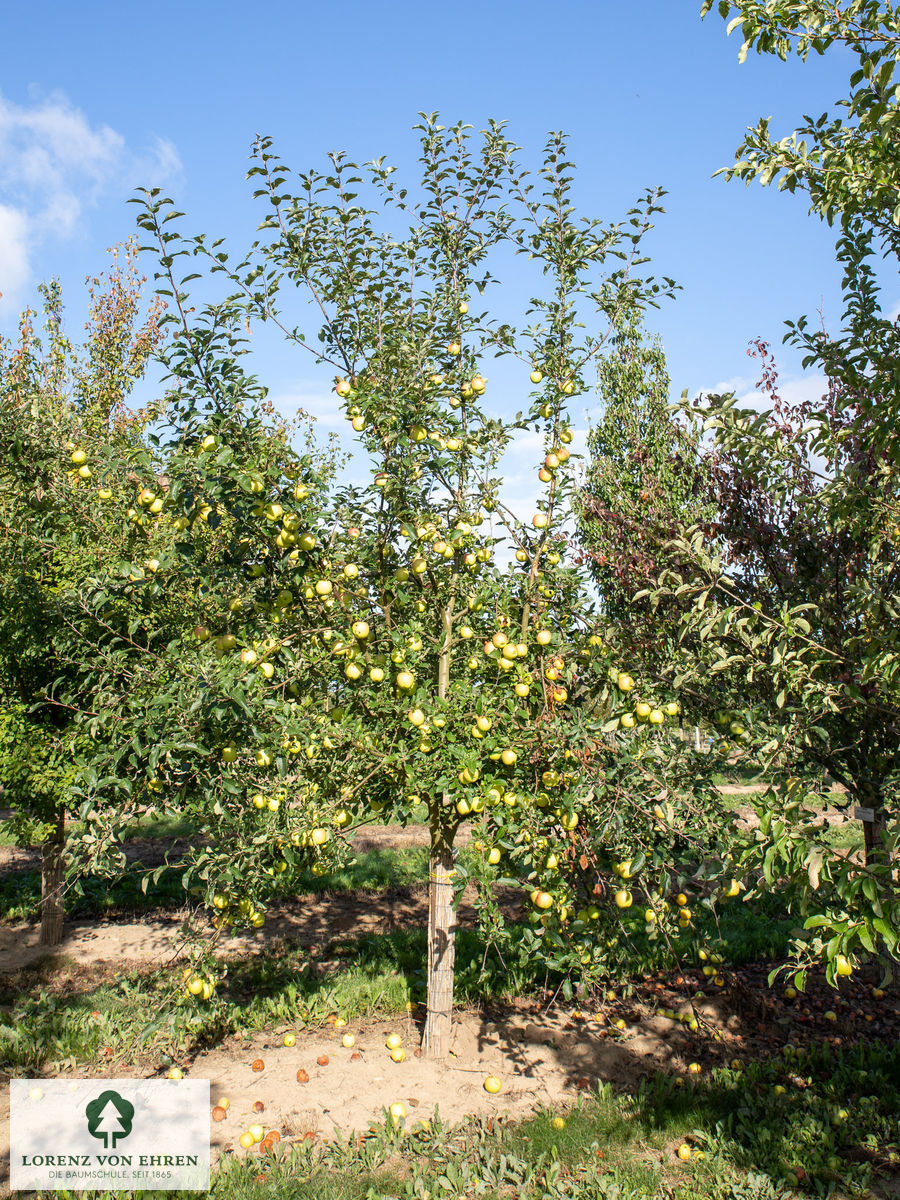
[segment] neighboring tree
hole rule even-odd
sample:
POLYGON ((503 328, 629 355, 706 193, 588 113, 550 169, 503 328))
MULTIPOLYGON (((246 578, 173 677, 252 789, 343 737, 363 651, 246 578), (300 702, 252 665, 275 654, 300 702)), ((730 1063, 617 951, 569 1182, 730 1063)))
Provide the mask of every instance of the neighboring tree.
POLYGON ((869 3, 744 3, 717 6, 744 34, 743 50, 807 56, 841 43, 859 59, 850 82, 849 123, 824 116, 781 142, 772 141, 765 121, 749 134, 729 175, 809 193, 813 213, 841 227, 836 250, 844 273, 845 325, 838 339, 809 329, 805 318, 789 325, 786 339, 805 350, 804 365, 820 368, 828 380, 822 400, 791 409, 778 396, 774 366, 763 344, 763 388, 773 405, 767 413, 737 408, 734 396, 711 396, 684 412, 715 437, 711 465, 717 524, 685 532, 649 593, 654 610, 679 619, 685 657, 672 667, 672 683, 700 691, 723 677, 742 690, 760 719, 758 747, 765 765, 784 785, 764 798, 756 854, 768 887, 797 887, 808 930, 797 949, 804 963, 826 955, 829 978, 850 972, 855 951, 896 953, 900 936, 897 865, 900 836, 900 707, 897 622, 900 600, 896 549, 900 517, 898 325, 880 315, 875 254, 896 265, 900 242, 897 162, 891 133, 900 118, 892 81, 900 45, 900 17, 891 6, 869 3), (835 849, 813 818, 798 776, 819 781, 823 771, 842 782, 863 813, 865 856, 835 849))
MULTIPOLYGON (((430 832, 426 1050, 446 1053, 453 994, 455 901, 466 881, 454 847, 461 822, 473 819, 486 879, 527 883, 533 908, 517 947, 558 975, 594 982, 626 946, 633 896, 624 880, 642 875, 641 936, 690 936, 690 912, 678 920, 662 901, 685 845, 710 874, 723 815, 712 788, 700 800, 693 766, 679 758, 660 729, 679 704, 617 666, 618 647, 601 636, 584 573, 569 564, 563 535, 573 489, 567 403, 585 389, 584 373, 603 351, 607 334, 672 287, 638 275, 636 252, 659 202, 653 191, 621 225, 576 221, 564 140, 551 137, 536 187, 515 164, 511 143, 493 126, 475 149, 465 126, 443 127, 432 116, 422 124, 422 187, 418 196, 399 186, 379 159, 365 173, 338 154, 325 174, 307 172, 292 191, 287 170, 261 138, 251 173, 267 206, 264 240, 234 269, 219 242, 178 237, 168 199, 147 192, 140 221, 159 259, 157 278, 169 305, 170 432, 159 443, 168 483, 165 505, 185 534, 144 590, 148 616, 155 589, 198 598, 209 610, 202 649, 172 642, 169 658, 190 654, 197 680, 192 700, 189 670, 175 700, 180 714, 203 708, 213 672, 232 672, 231 700, 214 705, 215 726, 176 756, 187 774, 211 841, 197 862, 208 897, 230 924, 264 912, 268 874, 322 849, 337 855, 351 823, 390 817, 405 823, 424 808, 430 832), (260 319, 274 323, 335 373, 335 390, 365 451, 355 485, 333 488, 305 462, 300 473, 284 438, 266 439, 253 411, 262 396, 239 371, 240 341, 260 319), (529 302, 537 323, 522 337, 480 309, 494 263, 509 246, 534 258, 547 281, 546 294, 529 302), (541 435, 540 500, 523 522, 504 506, 496 463, 512 438, 527 428, 541 435), (517 354, 532 384, 526 415, 506 421, 488 406, 488 356, 517 354), (184 255, 203 256, 236 288, 229 300, 196 313, 175 268, 184 255), (318 336, 310 345, 287 312, 295 286, 322 316, 318 336), (196 512, 203 502, 219 522, 213 554, 196 512), (267 681, 246 686, 262 645, 267 681), (664 779, 659 757, 664 742, 670 769, 664 779), (377 207, 364 204, 365 187, 373 188, 377 207), (609 256, 627 260, 604 275, 609 256)), ((164 791, 178 774, 157 760, 164 791)))
MULTIPOLYGON (((120 839, 123 826, 149 813, 177 815, 192 827, 192 852, 182 864, 182 886, 216 910, 216 927, 262 926, 265 903, 290 869, 324 870, 336 849, 321 821, 310 770, 293 764, 314 760, 324 718, 316 702, 328 703, 319 660, 328 658, 316 641, 318 629, 294 620, 286 633, 281 627, 297 598, 293 590, 305 567, 326 555, 323 508, 328 494, 329 459, 309 443, 304 452, 290 445, 295 429, 277 416, 256 379, 241 369, 241 332, 229 308, 199 310, 186 325, 185 292, 174 290, 163 323, 176 331, 158 355, 169 370, 169 388, 147 443, 130 453, 129 485, 114 497, 113 522, 129 536, 127 559, 114 555, 80 578, 79 599, 100 629, 89 653, 92 712, 81 712, 77 720, 99 744, 82 768, 79 793, 90 828, 77 847, 85 868, 114 871, 123 865, 120 839)), ((210 999, 215 977, 189 979, 188 995, 210 999)))
POLYGON ((91 672, 89 639, 98 626, 84 613, 78 591, 81 579, 105 562, 122 557, 128 539, 109 521, 105 503, 126 483, 129 453, 139 444, 151 414, 129 411, 124 402, 159 342, 159 302, 154 302, 142 323, 140 311, 141 280, 134 266, 134 245, 113 252, 113 265, 106 276, 88 281, 90 301, 84 346, 75 347, 64 333, 61 294, 56 284, 43 288, 44 333, 35 330, 33 311, 23 313, 17 341, 0 341, 0 418, 4 448, 0 461, 0 778, 4 800, 13 807, 12 830, 22 841, 42 843, 41 942, 58 944, 62 931, 67 817, 77 811, 75 789, 91 737, 75 718, 92 704, 85 683, 91 672))
MULTIPOLYGON (((647 340, 641 322, 632 318, 616 330, 609 353, 598 363, 598 388, 602 406, 600 419, 588 432, 588 462, 576 498, 579 545, 587 552, 589 571, 597 586, 605 615, 617 625, 619 639, 650 676, 655 678, 678 657, 677 623, 664 627, 657 617, 652 619, 647 601, 636 601, 633 596, 659 574, 661 562, 655 548, 675 536, 681 529, 713 514, 708 495, 708 475, 698 439, 686 421, 675 419, 670 401, 670 380, 660 339, 647 340)), ((733 709, 734 699, 723 695, 719 697, 720 708, 733 709)), ((693 726, 695 749, 701 746, 699 726, 693 726)))
MULTIPOLYGON (((231 326, 201 330, 201 313, 188 351, 205 371, 199 387, 187 398, 177 388, 149 410, 132 414, 123 402, 154 351, 167 360, 177 380, 184 339, 164 349, 162 303, 156 300, 144 325, 137 325, 140 281, 128 246, 126 265, 117 264, 93 296, 88 340, 79 351, 65 337, 57 288, 47 289, 47 340, 38 338, 26 313, 18 346, 2 348, 2 416, 10 453, 0 460, 0 650, 0 781, 14 808, 14 827, 23 839, 44 842, 41 940, 53 944, 61 939, 64 889, 88 871, 113 875, 123 869, 122 831, 147 814, 176 812, 196 829, 195 855, 183 868, 183 885, 208 900, 224 920, 261 925, 257 901, 271 893, 290 864, 320 868, 330 857, 288 811, 284 787, 248 791, 232 766, 240 744, 263 744, 254 766, 264 778, 269 761, 302 751, 299 742, 284 737, 286 716, 318 694, 309 677, 308 631, 295 626, 283 649, 276 637, 300 548, 267 570, 265 558, 285 541, 269 537, 276 510, 259 500, 275 488, 317 531, 328 473, 288 444, 294 430, 279 419, 235 357, 219 357, 223 343, 235 351, 238 340, 231 326), (290 657, 297 675, 289 693, 275 673, 279 651, 290 657), (220 877, 238 880, 233 915, 213 882, 220 877), (200 417, 211 386, 227 411, 213 403, 200 417), (180 424, 172 443, 162 445, 173 418, 180 424)), ((212 981, 200 979, 198 996, 212 996, 212 981)), ((303 548, 307 533, 284 535, 303 548)))
POLYGON ((897 673, 897 636, 892 615, 899 599, 897 482, 877 467, 879 456, 853 409, 837 403, 834 382, 824 404, 789 407, 779 397, 776 377, 767 356, 763 385, 774 407, 765 413, 736 408, 733 397, 710 397, 698 405, 697 417, 716 430, 709 463, 719 520, 709 529, 712 552, 697 535, 675 547, 680 562, 648 590, 656 612, 678 616, 683 655, 672 674, 673 684, 713 695, 717 677, 742 692, 761 763, 783 789, 761 799, 762 830, 752 857, 759 857, 768 886, 800 886, 800 902, 811 929, 822 930, 809 946, 809 959, 826 945, 831 976, 856 948, 896 951, 900 921, 897 880, 900 701, 897 673), (864 859, 832 846, 799 782, 806 779, 817 806, 816 787, 826 776, 839 781, 863 812, 864 859), (690 559, 690 577, 681 568, 690 559))
POLYGON ((600 418, 588 433, 588 461, 578 494, 579 542, 590 554, 590 571, 598 586, 607 617, 623 625, 634 621, 633 594, 654 574, 658 565, 652 555, 651 545, 704 515, 706 480, 698 442, 684 422, 674 419, 670 402, 670 380, 660 340, 647 341, 641 324, 634 318, 615 331, 610 351, 598 365, 598 390, 602 407, 600 418))

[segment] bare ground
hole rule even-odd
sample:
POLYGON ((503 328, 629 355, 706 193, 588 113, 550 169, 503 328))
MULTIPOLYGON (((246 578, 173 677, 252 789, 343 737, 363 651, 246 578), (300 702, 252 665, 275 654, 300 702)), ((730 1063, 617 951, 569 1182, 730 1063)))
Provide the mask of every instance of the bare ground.
MULTIPOLYGON (((227 1103, 224 1120, 209 1119, 214 1162, 223 1153, 238 1152, 238 1137, 255 1121, 279 1133, 284 1141, 364 1134, 371 1122, 384 1120, 384 1109, 399 1100, 407 1107, 407 1126, 439 1116, 443 1121, 458 1122, 469 1114, 522 1119, 541 1106, 556 1109, 571 1106, 580 1092, 594 1089, 601 1080, 631 1090, 644 1075, 661 1067, 684 1071, 693 1055, 689 1037, 678 1023, 658 1017, 634 1018, 623 1033, 611 1028, 605 1014, 587 1014, 576 1020, 570 1012, 541 1013, 536 1005, 524 1002, 497 1013, 458 1012, 453 1023, 448 1056, 438 1061, 421 1056, 418 1047, 422 1028, 412 1017, 350 1022, 345 1028, 298 1031, 292 1048, 282 1043, 287 1026, 243 1039, 230 1038, 213 1049, 179 1063, 187 1076, 210 1081, 211 1108, 227 1103), (400 1033, 407 1056, 401 1064, 393 1061, 385 1044, 388 1033, 400 1033), (503 1089, 495 1096, 484 1090, 486 1076, 499 1075, 503 1089), (352 1048, 341 1044, 346 1031, 356 1036, 352 1048)), ((0 1092, 0 1185, 9 1176, 9 1091, 0 1092)), ((162 1074, 121 1062, 78 1075, 117 1078, 162 1074)))

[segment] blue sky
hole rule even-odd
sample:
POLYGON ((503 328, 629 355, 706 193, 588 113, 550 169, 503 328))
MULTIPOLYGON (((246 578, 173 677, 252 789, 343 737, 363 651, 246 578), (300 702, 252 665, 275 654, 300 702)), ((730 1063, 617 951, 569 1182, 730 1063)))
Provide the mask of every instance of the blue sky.
MULTIPOLYGON (((382 154, 402 168, 414 165, 416 112, 438 110, 446 122, 462 119, 480 129, 489 118, 504 119, 525 160, 537 165, 547 130, 567 130, 583 213, 618 220, 648 185, 667 188, 666 207, 647 243, 656 273, 673 276, 684 289, 647 322, 664 340, 675 394, 730 386, 747 395, 757 375, 745 349, 757 335, 775 344, 791 397, 820 392, 819 380, 801 378, 798 357, 780 346, 784 319, 823 309, 829 327, 839 323, 840 301, 832 232, 807 214, 804 198, 710 177, 732 159, 746 126, 771 115, 773 132, 784 134, 846 93, 851 60, 842 50, 804 64, 752 57, 738 65, 739 33, 728 39, 719 17, 699 18, 700 0, 561 0, 551 5, 524 0, 461 0, 453 6, 363 2, 246 4, 159 0, 151 6, 92 0, 84 5, 36 0, 30 5, 7 6, 0 57, 0 331, 7 333, 40 279, 60 277, 77 332, 84 276, 104 268, 106 248, 133 232, 136 209, 125 202, 134 186, 160 184, 186 213, 185 230, 225 236, 238 249, 251 239, 258 217, 243 178, 254 134, 271 133, 280 154, 296 169, 324 166, 327 151, 341 148, 361 162, 382 154)), ((329 375, 273 345, 256 367, 286 409, 298 400, 330 421, 329 375)), ((885 294, 885 308, 894 308, 900 296, 885 294)))

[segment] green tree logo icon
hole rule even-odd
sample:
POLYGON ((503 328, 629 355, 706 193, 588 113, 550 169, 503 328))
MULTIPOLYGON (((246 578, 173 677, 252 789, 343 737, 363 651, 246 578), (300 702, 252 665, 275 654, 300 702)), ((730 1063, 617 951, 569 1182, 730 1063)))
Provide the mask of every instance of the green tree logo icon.
POLYGON ((131 1133, 134 1114, 134 1105, 114 1091, 108 1089, 88 1103, 85 1110, 90 1134, 98 1139, 102 1137, 105 1149, 115 1148, 117 1141, 126 1137, 131 1133))

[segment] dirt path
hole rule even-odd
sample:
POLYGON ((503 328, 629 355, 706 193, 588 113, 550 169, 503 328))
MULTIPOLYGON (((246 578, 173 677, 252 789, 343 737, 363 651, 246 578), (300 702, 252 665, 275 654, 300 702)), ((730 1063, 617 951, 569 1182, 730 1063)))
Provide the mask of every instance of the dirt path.
MULTIPOLYGON (((286 941, 308 947, 324 945, 336 938, 386 933, 399 928, 425 927, 428 914, 427 884, 399 887, 375 893, 367 892, 299 896, 271 907, 264 928, 222 940, 217 951, 224 956, 262 953, 275 942, 286 941)), ((183 956, 182 916, 148 917, 132 922, 74 919, 66 923, 63 941, 58 947, 40 946, 38 922, 18 922, 0 926, 0 972, 11 973, 47 958, 74 960, 80 968, 115 964, 120 970, 163 967, 183 956)), ((477 925, 476 889, 471 883, 466 889, 457 912, 460 925, 473 928, 477 925)), ((497 899, 509 919, 521 918, 522 891, 508 887, 496 889, 497 899)))
POLYGON ((664 1066, 684 1070, 690 1055, 690 1037, 674 1022, 651 1017, 612 1039, 607 1018, 573 1021, 569 1013, 539 1014, 523 1003, 520 1009, 493 1016, 476 1012, 459 1012, 454 1020, 449 1055, 441 1063, 428 1060, 417 1052, 422 1029, 411 1018, 350 1023, 343 1031, 311 1032, 299 1037, 295 1048, 283 1047, 283 1030, 237 1044, 226 1044, 198 1056, 190 1065, 190 1074, 211 1080, 211 1102, 226 1096, 231 1100, 225 1121, 211 1124, 215 1149, 233 1148, 251 1119, 252 1101, 262 1101, 264 1124, 288 1137, 321 1139, 366 1128, 371 1120, 383 1119, 381 1109, 398 1100, 407 1105, 407 1125, 433 1118, 437 1109, 442 1120, 456 1122, 469 1114, 527 1116, 539 1105, 555 1108, 572 1104, 581 1090, 594 1089, 600 1079, 631 1088, 649 1072, 664 1066), (400 1034, 408 1057, 401 1063, 393 1062, 384 1042, 391 1032, 400 1034), (495 1096, 484 1091, 483 1080, 492 1073, 502 1079, 502 1092, 495 1096), (353 1048, 344 1048, 340 1038, 347 1030, 357 1038, 353 1048), (309 1075, 308 1082, 297 1082, 298 1067, 309 1075), (253 1060, 262 1060, 265 1069, 252 1073, 253 1060), (321 1054, 329 1056, 326 1065, 317 1061, 321 1054))

